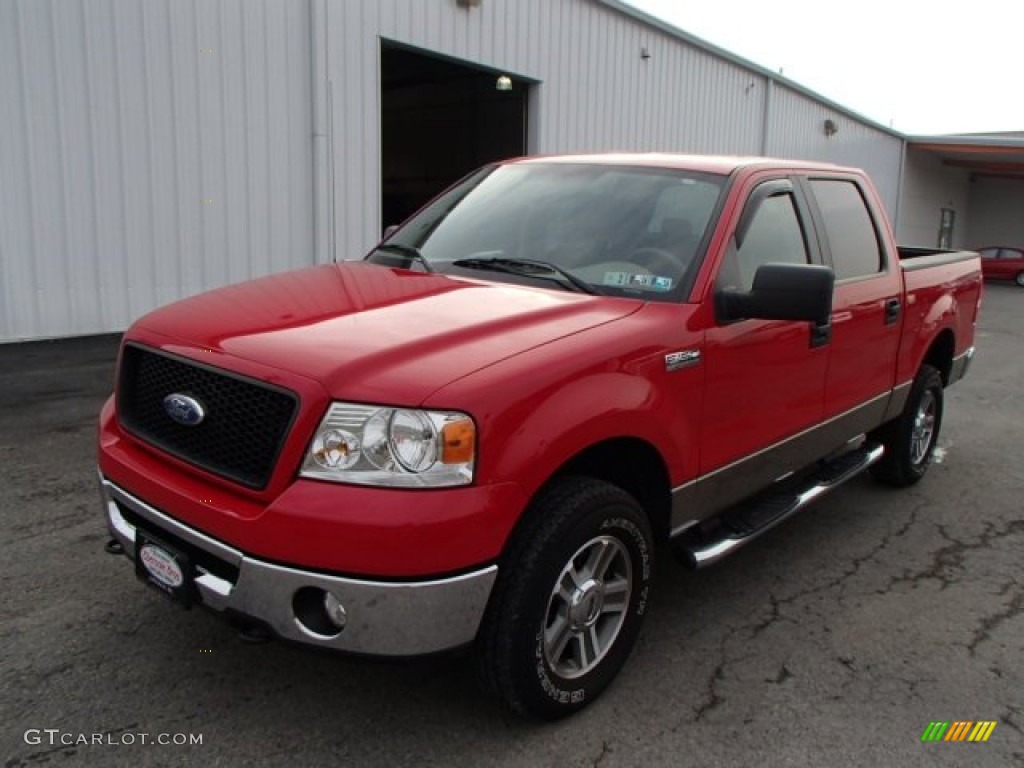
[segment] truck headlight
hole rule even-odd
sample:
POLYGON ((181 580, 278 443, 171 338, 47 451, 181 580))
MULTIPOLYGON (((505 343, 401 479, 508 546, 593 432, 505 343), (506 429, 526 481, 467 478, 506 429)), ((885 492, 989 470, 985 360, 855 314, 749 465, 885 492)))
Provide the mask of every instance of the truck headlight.
POLYGON ((475 424, 467 414, 450 411, 433 411, 371 406, 334 402, 318 427, 309 445, 300 474, 305 477, 356 484, 401 487, 437 487, 465 485, 473 481, 476 446, 475 424))

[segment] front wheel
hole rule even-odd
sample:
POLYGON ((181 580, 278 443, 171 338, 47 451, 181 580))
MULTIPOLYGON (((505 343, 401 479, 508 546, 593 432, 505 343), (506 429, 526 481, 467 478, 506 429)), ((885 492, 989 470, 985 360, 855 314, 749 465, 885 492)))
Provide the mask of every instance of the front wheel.
POLYGON ((550 720, 569 715, 595 700, 621 669, 633 646, 647 606, 653 570, 653 545, 649 521, 636 499, 618 487, 592 478, 566 477, 555 482, 541 493, 529 511, 523 529, 516 533, 501 564, 497 582, 478 638, 477 653, 481 676, 487 688, 516 712, 550 720))
POLYGON ((1017 273, 1015 277, 1015 282, 1019 287, 1024 287, 1024 271, 1022 271, 1017 273))
POLYGON ((923 477, 930 465, 941 427, 943 408, 943 383, 939 373, 933 366, 923 365, 915 378, 902 414, 895 420, 883 426, 875 435, 883 444, 885 451, 882 459, 871 468, 874 477, 884 483, 896 487, 905 487, 916 483, 923 477))

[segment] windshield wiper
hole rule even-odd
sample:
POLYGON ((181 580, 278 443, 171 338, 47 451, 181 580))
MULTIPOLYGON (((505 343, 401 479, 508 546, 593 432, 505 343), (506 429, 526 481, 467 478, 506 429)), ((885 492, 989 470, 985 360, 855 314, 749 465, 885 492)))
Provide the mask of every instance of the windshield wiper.
POLYGON ((567 270, 551 263, 539 260, 527 259, 495 258, 467 258, 452 262, 453 266, 469 269, 479 269, 553 280, 560 285, 568 287, 575 291, 593 295, 602 295, 596 288, 567 270))
POLYGON ((413 261, 421 264, 427 272, 434 272, 434 269, 424 255, 416 247, 399 243, 394 243, 386 242, 377 245, 374 250, 397 253, 402 255, 413 261))

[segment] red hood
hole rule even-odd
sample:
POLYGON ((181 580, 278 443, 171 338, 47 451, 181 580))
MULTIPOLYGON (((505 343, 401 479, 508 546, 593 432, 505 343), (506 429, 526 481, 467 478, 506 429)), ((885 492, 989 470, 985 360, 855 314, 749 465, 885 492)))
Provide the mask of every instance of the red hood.
POLYGON ((215 290, 161 308, 139 319, 137 326, 187 343, 292 372, 321 382, 335 399, 417 405, 442 386, 506 358, 551 341, 626 316, 640 308, 640 302, 502 284, 471 281, 390 268, 359 262, 347 262, 280 274, 215 290))

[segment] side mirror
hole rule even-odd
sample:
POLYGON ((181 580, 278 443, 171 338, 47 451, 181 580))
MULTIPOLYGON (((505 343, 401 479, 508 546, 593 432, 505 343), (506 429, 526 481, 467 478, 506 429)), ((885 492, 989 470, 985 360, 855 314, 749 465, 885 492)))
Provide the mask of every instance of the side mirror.
POLYGON ((748 292, 725 289, 715 293, 716 313, 719 320, 725 322, 748 319, 807 321, 823 326, 830 321, 834 281, 834 274, 832 268, 820 265, 769 263, 760 266, 755 273, 752 289, 748 292))

